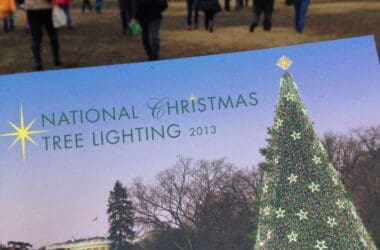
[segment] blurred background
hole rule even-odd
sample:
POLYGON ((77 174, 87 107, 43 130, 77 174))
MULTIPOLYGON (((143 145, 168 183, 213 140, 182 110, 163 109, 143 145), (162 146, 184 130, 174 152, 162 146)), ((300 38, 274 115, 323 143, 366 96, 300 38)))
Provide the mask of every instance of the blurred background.
MULTIPOLYGON (((200 12, 198 29, 189 30, 186 21, 187 10, 185 1, 169 1, 169 7, 163 14, 160 36, 161 42, 160 58, 164 59, 203 55, 246 50, 252 50, 320 41, 350 37, 370 34, 374 34, 378 49, 380 44, 380 0, 313 0, 308 7, 305 27, 303 33, 298 33, 294 28, 294 10, 293 6, 286 5, 285 0, 275 0, 272 22, 272 30, 264 31, 260 22, 254 32, 249 32, 249 26, 253 16, 252 0, 248 0, 248 6, 239 6, 239 2, 232 0, 230 11, 223 11, 217 14, 214 21, 214 29, 212 33, 205 31, 203 23, 204 13, 200 12)), ((82 13, 82 0, 73 0, 71 11, 73 22, 73 28, 59 28, 59 38, 63 65, 58 68, 66 68, 147 61, 140 35, 126 35, 122 33, 118 0, 104 0, 101 13, 94 11, 82 13)), ((34 62, 31 47, 31 40, 30 31, 26 24, 26 15, 24 10, 18 9, 13 15, 15 30, 7 32, 0 30, 0 74, 30 71, 34 70, 34 62)), ((51 52, 48 38, 45 32, 42 47, 42 54, 45 69, 56 69, 51 59, 51 52)), ((95 7, 95 0, 90 0, 91 4, 95 7)), ((220 1, 220 6, 224 9, 224 2, 220 1)))

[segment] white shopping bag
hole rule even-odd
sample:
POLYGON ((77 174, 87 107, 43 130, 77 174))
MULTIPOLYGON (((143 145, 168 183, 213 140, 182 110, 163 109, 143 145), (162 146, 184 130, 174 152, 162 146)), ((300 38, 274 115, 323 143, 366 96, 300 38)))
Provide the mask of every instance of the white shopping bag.
POLYGON ((53 14, 52 12, 53 20, 53 24, 55 28, 59 28, 67 25, 67 17, 63 9, 58 6, 54 6, 53 9, 53 14))

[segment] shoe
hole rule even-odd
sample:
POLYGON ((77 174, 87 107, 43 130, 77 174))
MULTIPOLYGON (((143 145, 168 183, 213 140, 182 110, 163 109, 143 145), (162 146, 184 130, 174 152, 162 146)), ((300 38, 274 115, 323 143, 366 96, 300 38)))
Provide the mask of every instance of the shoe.
POLYGON ((42 65, 36 65, 35 70, 36 71, 43 71, 43 69, 42 65))
POLYGON ((58 60, 54 60, 54 65, 57 66, 62 66, 62 64, 61 60, 57 59, 58 60))
POLYGON ((256 25, 251 24, 249 28, 249 30, 251 33, 254 32, 255 26, 256 25))
POLYGON ((187 30, 190 31, 192 30, 192 26, 190 25, 189 24, 187 30))

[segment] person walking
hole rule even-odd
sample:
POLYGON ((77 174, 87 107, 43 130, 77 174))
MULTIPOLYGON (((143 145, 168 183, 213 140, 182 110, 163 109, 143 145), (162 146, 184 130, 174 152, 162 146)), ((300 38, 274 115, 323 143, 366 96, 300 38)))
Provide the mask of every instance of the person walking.
POLYGON ((294 7, 295 11, 295 30, 296 28, 297 32, 302 33, 304 28, 306 17, 308 6, 310 4, 310 0, 293 0, 294 7))
POLYGON ((130 21, 131 18, 132 4, 131 0, 118 0, 118 3, 120 12, 122 27, 122 32, 125 36, 127 33, 128 29, 128 25, 130 21))
POLYGON ((86 7, 91 13, 92 11, 92 6, 90 0, 83 0, 82 5, 82 13, 85 13, 86 7))
POLYGON ((98 14, 101 14, 101 12, 103 5, 104 1, 102 0, 96 0, 95 9, 98 14))
POLYGON ((229 12, 231 7, 230 6, 230 0, 224 0, 224 10, 228 12, 229 12))
POLYGON ((271 22, 274 4, 274 0, 253 0, 253 17, 249 29, 250 32, 253 32, 255 28, 258 24, 260 19, 261 13, 264 12, 264 14, 263 29, 266 31, 270 31, 272 26, 272 20, 271 22))
POLYGON ((70 9, 72 8, 72 0, 53 0, 54 4, 57 5, 62 8, 66 15, 67 19, 67 26, 69 29, 73 29, 73 24, 72 26, 73 20, 72 22, 72 17, 70 9))
POLYGON ((31 32, 32 40, 32 49, 36 66, 35 67, 36 70, 43 70, 41 54, 41 47, 43 32, 42 28, 45 28, 50 39, 50 45, 51 45, 54 63, 57 66, 63 65, 60 59, 59 50, 59 42, 57 33, 53 25, 52 18, 52 5, 50 0, 25 0, 25 7, 27 12, 27 16, 31 32))
POLYGON ((3 28, 6 33, 14 30, 14 21, 12 16, 13 14, 16 10, 16 5, 15 0, 0 0, 0 21, 2 18, 3 22, 3 28))
POLYGON ((205 14, 205 23, 204 21, 205 29, 208 30, 209 32, 213 32, 214 26, 214 20, 215 14, 221 11, 221 7, 218 0, 200 0, 200 6, 201 10, 203 10, 205 14))
POLYGON ((167 0, 132 0, 132 16, 133 18, 132 23, 136 22, 135 19, 141 24, 142 30, 142 40, 145 51, 148 56, 149 60, 159 60, 160 39, 159 34, 162 17, 162 13, 168 6, 167 0))
POLYGON ((192 28, 197 29, 198 25, 199 7, 195 8, 195 5, 200 5, 195 3, 197 1, 199 2, 199 0, 190 0, 186 0, 187 6, 187 20, 188 30, 192 30, 192 28), (193 12, 194 14, 194 24, 193 21, 193 12))

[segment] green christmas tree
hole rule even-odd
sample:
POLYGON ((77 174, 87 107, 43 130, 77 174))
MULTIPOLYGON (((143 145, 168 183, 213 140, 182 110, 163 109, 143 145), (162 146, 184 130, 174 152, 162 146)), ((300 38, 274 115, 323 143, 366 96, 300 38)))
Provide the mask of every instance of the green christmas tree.
POLYGON ((113 190, 110 191, 110 195, 108 201, 108 208, 107 212, 109 216, 108 219, 110 225, 109 232, 109 238, 111 241, 111 250, 125 250, 132 249, 132 244, 130 243, 133 239, 135 235, 133 230, 134 222, 134 218, 132 202, 129 198, 127 190, 118 180, 114 186, 113 190))
MULTIPOLYGON (((280 94, 276 109, 276 114, 273 127, 269 128, 269 134, 268 145, 264 152, 266 160, 261 166, 264 175, 264 179, 260 193, 259 222, 256 237, 255 249, 376 249, 373 241, 364 226, 349 196, 341 182, 339 174, 334 168, 321 142, 318 138, 312 123, 307 114, 298 92, 297 86, 290 73, 286 72, 281 76, 280 87, 280 94)), ((279 61, 277 65, 286 70, 292 62, 284 56, 279 61)))

